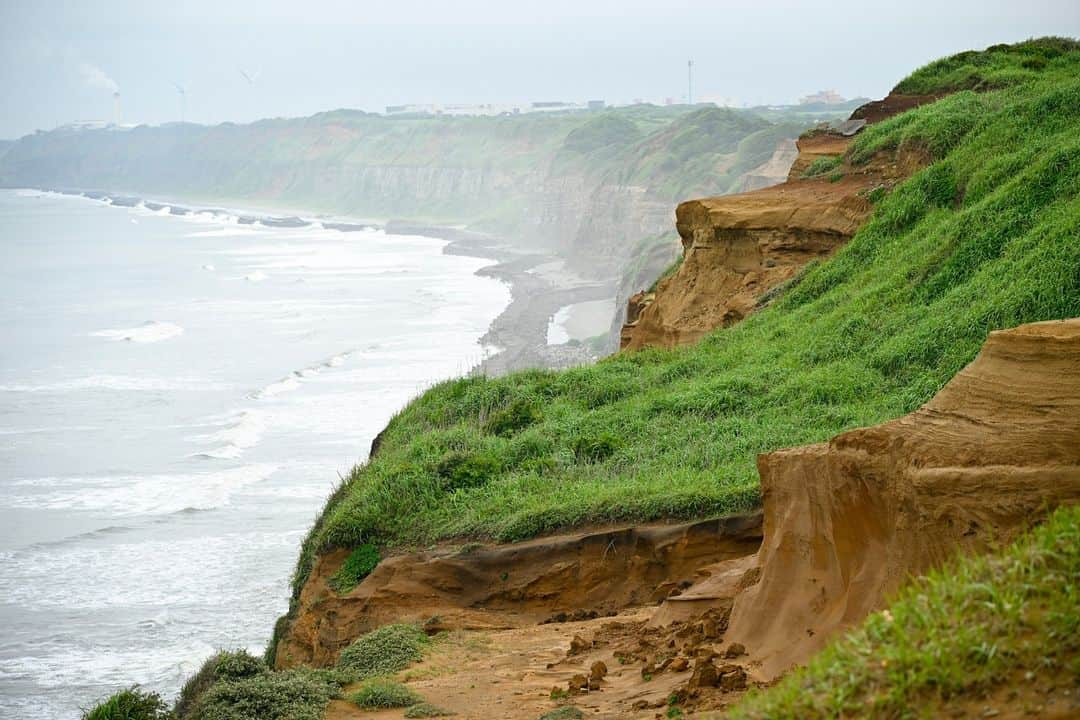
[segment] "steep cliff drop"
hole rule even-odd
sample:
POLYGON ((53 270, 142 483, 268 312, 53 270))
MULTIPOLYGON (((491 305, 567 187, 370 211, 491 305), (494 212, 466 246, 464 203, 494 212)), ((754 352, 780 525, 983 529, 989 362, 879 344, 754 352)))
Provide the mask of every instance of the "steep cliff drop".
POLYGON ((865 165, 852 166, 842 159, 854 135, 866 125, 934 100, 936 96, 892 95, 858 108, 844 124, 810 131, 797 140, 798 153, 785 183, 746 193, 683 202, 676 210, 677 228, 683 244, 683 260, 676 273, 658 283, 655 292, 642 292, 630 297, 620 340, 621 349, 638 349, 649 346, 670 347, 693 343, 712 330, 739 322, 767 300, 769 291, 790 280, 812 260, 829 256, 847 242, 874 209, 866 194, 877 187, 889 188, 927 164, 929 158, 920 153, 880 153, 865 165))
POLYGON ((925 573, 959 551, 984 551, 1009 541, 1060 504, 1080 501, 1080 319, 1030 324, 991 334, 979 355, 920 410, 890 422, 841 434, 827 443, 778 451, 758 458, 764 501, 764 539, 756 567, 746 569, 746 561, 719 565, 716 575, 666 603, 656 621, 689 617, 712 603, 734 600, 727 640, 747 647, 755 676, 765 681, 806 660, 839 631, 879 609, 909 577, 925 573))
MULTIPOLYGON (((1030 324, 991 334, 979 355, 922 408, 897 420, 839 435, 827 443, 769 453, 758 459, 764 497, 764 540, 755 515, 710 522, 601 530, 475 550, 432 551, 386 560, 352 592, 340 597, 326 585, 342 558, 339 552, 324 556, 304 591, 301 612, 279 647, 278 666, 307 662, 326 667, 355 636, 383 623, 427 621, 429 629, 452 631, 402 677, 430 702, 466 718, 502 717, 529 720, 568 701, 592 717, 652 718, 676 697, 681 708, 703 711, 728 708, 752 685, 766 683, 808 658, 836 634, 881 607, 909 577, 924 573, 958 553, 986 551, 1009 541, 1059 505, 1080 501, 1080 319, 1030 324)), ((332 702, 325 717, 337 720, 370 716, 344 700, 332 702)))

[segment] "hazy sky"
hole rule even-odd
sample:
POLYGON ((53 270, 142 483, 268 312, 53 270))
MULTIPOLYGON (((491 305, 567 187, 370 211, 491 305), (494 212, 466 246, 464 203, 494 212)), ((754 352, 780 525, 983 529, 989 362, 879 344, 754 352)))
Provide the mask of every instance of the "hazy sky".
POLYGON ((695 61, 695 97, 723 96, 754 104, 789 102, 818 89, 834 88, 845 96, 881 96, 908 71, 946 53, 1049 34, 1080 36, 1080 0, 909 0, 905 2, 748 0, 535 0, 370 1, 180 0, 90 1, 0 0, 0 84, 3 94, 0 136, 9 138, 71 121, 112 119, 112 87, 120 88, 125 122, 161 122, 179 119, 182 104, 174 83, 187 89, 187 119, 202 122, 302 115, 342 107, 381 111, 386 104, 605 99, 609 101, 686 99, 686 59, 695 61), (239 71, 258 76, 251 85, 239 71))

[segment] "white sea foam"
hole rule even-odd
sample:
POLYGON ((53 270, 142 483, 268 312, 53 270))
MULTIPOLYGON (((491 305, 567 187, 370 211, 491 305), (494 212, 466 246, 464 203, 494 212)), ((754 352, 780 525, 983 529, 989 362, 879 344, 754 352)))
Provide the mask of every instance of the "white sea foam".
POLYGON ((212 264, 203 264, 202 269, 209 271, 215 271, 216 267, 212 264))
POLYGON ((288 391, 294 390, 300 387, 300 381, 298 377, 293 375, 268 385, 252 394, 252 398, 261 399, 275 396, 288 391))
POLYGON ((188 509, 211 509, 225 506, 239 489, 266 479, 276 471, 277 466, 272 464, 254 464, 225 470, 186 474, 126 475, 83 477, 48 477, 24 479, 20 481, 37 490, 9 493, 0 499, 0 507, 103 512, 111 517, 166 514, 188 509))
POLYGON ((266 412, 258 410, 244 410, 228 418, 217 432, 192 437, 192 441, 220 444, 215 448, 197 453, 194 455, 218 459, 235 459, 241 456, 244 451, 258 445, 268 425, 268 417, 266 412))
POLYGON ((111 329, 94 332, 90 336, 141 343, 151 343, 158 342, 182 335, 185 330, 180 326, 170 322, 148 321, 134 328, 111 329))
POLYGON ((268 277, 265 273, 260 270, 257 270, 244 276, 244 279, 250 282, 259 282, 266 279, 268 277))
POLYGON ((119 391, 210 391, 228 389, 230 384, 194 377, 143 377, 112 375, 96 375, 85 377, 38 384, 20 383, 0 385, 0 392, 51 393, 98 390, 119 391))

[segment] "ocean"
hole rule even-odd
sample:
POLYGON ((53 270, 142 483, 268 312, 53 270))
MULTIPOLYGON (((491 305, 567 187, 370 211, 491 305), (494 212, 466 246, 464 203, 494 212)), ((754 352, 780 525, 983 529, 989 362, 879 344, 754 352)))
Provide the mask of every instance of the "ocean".
POLYGON ((464 374, 484 357, 478 340, 511 297, 505 284, 475 274, 488 260, 442 253, 445 241, 349 225, 255 222, 235 211, 178 212, 152 203, 123 208, 97 199, 24 190, 0 190, 0 695, 0 718, 66 720, 113 691, 137 683, 171 700, 183 682, 217 648, 247 648, 261 654, 277 616, 287 609, 288 584, 301 540, 328 494, 353 465, 365 459, 372 438, 408 400, 439 379, 464 374))

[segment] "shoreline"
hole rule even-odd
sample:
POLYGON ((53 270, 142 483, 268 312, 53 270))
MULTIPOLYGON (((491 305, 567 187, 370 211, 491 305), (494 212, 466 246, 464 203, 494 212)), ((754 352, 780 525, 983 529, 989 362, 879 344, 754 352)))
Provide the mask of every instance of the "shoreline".
POLYGON ((495 318, 478 342, 481 348, 496 348, 495 352, 482 358, 469 372, 497 376, 517 370, 532 368, 560 368, 586 364, 600 359, 587 344, 576 342, 547 345, 548 325, 560 308, 582 302, 610 299, 617 295, 617 277, 604 281, 584 280, 566 269, 562 259, 552 254, 515 248, 493 235, 467 229, 399 219, 369 220, 325 213, 310 213, 301 209, 230 208, 231 201, 223 200, 221 205, 203 207, 201 202, 152 199, 132 193, 72 188, 7 188, 14 190, 23 189, 82 197, 121 207, 135 207, 141 204, 151 210, 169 209, 175 215, 214 213, 235 215, 241 225, 261 224, 276 227, 305 227, 317 222, 327 229, 349 232, 380 229, 389 234, 418 235, 447 242, 442 253, 479 258, 493 263, 476 270, 477 275, 502 281, 510 288, 511 300, 495 318))
POLYGON ((448 240, 444 253, 494 259, 495 263, 477 271, 478 275, 497 279, 507 284, 511 292, 511 301, 495 319, 480 341, 482 345, 498 347, 499 351, 485 358, 472 372, 498 376, 515 370, 539 367, 559 368, 585 364, 599 359, 582 343, 547 345, 547 332, 550 321, 561 308, 581 302, 609 299, 616 296, 617 284, 614 279, 605 282, 582 280, 570 272, 549 267, 564 262, 555 255, 513 248, 491 235, 465 229, 442 227, 404 221, 389 221, 383 226, 387 233, 416 234, 448 240), (545 273, 536 272, 540 266, 546 266, 545 273))

